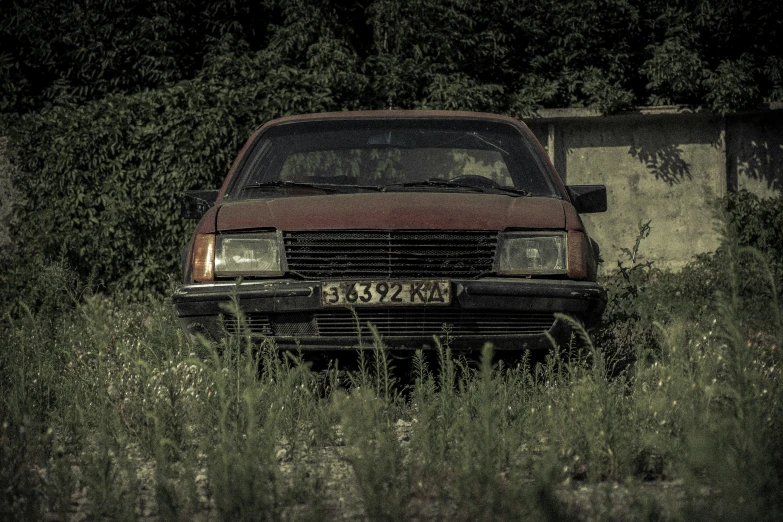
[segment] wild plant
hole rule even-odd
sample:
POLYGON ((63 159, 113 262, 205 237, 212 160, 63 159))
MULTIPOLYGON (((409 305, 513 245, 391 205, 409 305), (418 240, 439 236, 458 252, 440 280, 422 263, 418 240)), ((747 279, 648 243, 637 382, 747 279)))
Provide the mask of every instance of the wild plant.
MULTIPOLYGON (((671 300, 703 299, 701 287, 685 286, 680 297, 672 293, 678 278, 717 277, 712 265, 702 264, 680 275, 640 276, 638 295, 627 303, 655 332, 623 348, 634 352, 632 364, 618 376, 611 359, 616 337, 607 345, 564 316, 574 332, 571 342, 550 352, 540 364, 529 354, 510 368, 485 345, 477 364, 453 353, 449 334, 436 338, 434 353, 414 352, 409 393, 405 393, 389 353, 376 329, 364 327, 373 340, 363 337, 363 360, 346 391, 338 382, 338 367, 330 366, 324 387, 299 354, 282 351, 268 339, 252 335, 234 299, 225 316, 238 325, 222 342, 186 340, 171 309, 159 300, 137 301, 85 292, 70 306, 43 302, 8 320, 5 336, 8 348, 0 351, 0 481, 0 517, 11 520, 74 516, 74 500, 85 517, 187 519, 205 513, 214 519, 319 519, 330 515, 328 488, 355 490, 369 519, 397 520, 416 515, 424 504, 441 518, 563 520, 577 513, 562 499, 583 486, 595 492, 588 506, 596 518, 611 518, 619 508, 611 491, 617 483, 631 492, 633 509, 641 519, 677 515, 679 509, 647 499, 639 481, 682 479, 686 494, 684 518, 772 520, 781 516, 783 387, 779 290, 775 273, 753 251, 725 245, 722 292, 696 314, 678 313, 671 300), (353 473, 338 486, 327 485, 333 454, 345 456, 353 473)), ((60 299, 69 293, 52 290, 45 299, 60 299)))
POLYGON ((394 427, 394 422, 400 412, 400 397, 395 388, 395 382, 387 351, 375 327, 369 324, 373 337, 372 367, 361 368, 365 363, 360 365, 360 372, 349 392, 332 394, 334 412, 339 412, 339 425, 346 440, 346 455, 354 471, 366 512, 370 520, 404 520, 409 497, 410 483, 408 472, 403 463, 403 455, 394 427))
POLYGON ((281 512, 280 489, 275 453, 280 434, 278 420, 281 416, 280 406, 267 402, 268 386, 266 380, 275 380, 276 367, 264 367, 265 374, 259 372, 262 359, 268 364, 272 364, 271 358, 262 356, 264 347, 257 350, 252 341, 246 321, 235 296, 226 311, 237 321, 237 334, 226 336, 219 345, 207 345, 211 356, 205 363, 214 385, 214 394, 208 397, 208 405, 203 412, 206 417, 201 424, 204 430, 200 438, 200 449, 207 457, 207 466, 210 491, 219 517, 224 520, 256 520, 260 517, 271 519, 279 518, 281 512))
POLYGON ((453 429, 454 450, 447 458, 454 470, 459 509, 469 515, 468 518, 476 520, 494 520, 508 518, 516 518, 523 507, 517 504, 517 499, 523 489, 518 481, 520 477, 511 469, 511 455, 520 447, 522 437, 504 414, 505 405, 499 400, 500 376, 493 368, 493 346, 487 342, 483 347, 477 370, 464 378, 464 385, 460 398, 461 408, 453 429))
POLYGON ((692 401, 703 406, 693 413, 693 422, 686 425, 686 445, 689 452, 682 471, 694 487, 712 486, 716 490, 707 506, 694 497, 698 511, 719 519, 742 519, 775 520, 783 516, 783 498, 779 493, 783 484, 783 444, 780 439, 783 398, 779 349, 782 331, 776 284, 767 260, 758 251, 739 246, 732 257, 749 256, 766 276, 767 286, 758 289, 758 297, 766 295, 768 305, 765 319, 771 336, 765 339, 763 335, 749 335, 741 320, 744 303, 739 290, 739 274, 732 269, 731 294, 717 296, 716 320, 713 335, 700 339, 700 360, 695 370, 692 401))
POLYGON ((607 306, 601 323, 593 333, 597 344, 603 347, 607 366, 613 375, 618 375, 631 366, 636 356, 636 349, 643 346, 656 347, 658 330, 653 326, 655 304, 650 305, 646 295, 660 276, 661 271, 657 269, 651 261, 642 262, 640 256, 641 247, 652 230, 651 221, 640 222, 634 245, 630 248, 621 248, 626 260, 618 260, 616 269, 601 278, 601 282, 607 289, 607 306))

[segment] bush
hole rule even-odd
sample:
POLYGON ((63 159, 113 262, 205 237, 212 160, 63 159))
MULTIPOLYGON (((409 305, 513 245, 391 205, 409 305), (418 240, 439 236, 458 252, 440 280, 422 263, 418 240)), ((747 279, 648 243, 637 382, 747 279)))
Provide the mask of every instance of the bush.
POLYGON ((746 190, 741 190, 735 193, 727 194, 722 201, 722 208, 729 227, 729 233, 740 245, 753 247, 766 254, 772 262, 779 266, 783 257, 783 196, 762 199, 746 190))
POLYGON ((181 250, 192 226, 179 218, 179 195, 183 190, 218 187, 236 154, 254 127, 269 119, 287 114, 341 109, 333 96, 350 99, 349 89, 360 88, 361 82, 352 71, 351 55, 334 52, 334 61, 316 70, 295 69, 279 63, 266 53, 229 59, 224 54, 210 61, 202 77, 169 88, 126 96, 112 96, 81 106, 60 107, 19 118, 9 130, 10 144, 17 168, 14 183, 24 197, 16 216, 20 226, 14 230, 14 243, 19 246, 19 254, 2 269, 9 279, 23 282, 30 277, 25 268, 36 255, 51 259, 63 258, 84 279, 91 277, 110 290, 123 289, 138 295, 148 292, 160 294, 166 290, 168 279, 177 273, 181 250))
POLYGON ((596 342, 606 349, 609 367, 616 373, 629 366, 641 349, 660 351, 662 330, 673 322, 682 321, 710 326, 717 317, 715 299, 733 299, 742 304, 737 307, 738 320, 743 326, 746 335, 767 332, 776 325, 774 303, 780 301, 780 290, 783 285, 783 197, 761 199, 745 190, 727 195, 718 202, 719 223, 723 224, 724 241, 716 252, 697 256, 678 272, 660 271, 651 263, 637 263, 637 252, 644 247, 644 239, 649 233, 651 223, 640 223, 638 240, 632 248, 623 250, 628 259, 619 263, 617 269, 606 275, 602 281, 608 292, 608 304, 602 323, 595 333, 596 342))

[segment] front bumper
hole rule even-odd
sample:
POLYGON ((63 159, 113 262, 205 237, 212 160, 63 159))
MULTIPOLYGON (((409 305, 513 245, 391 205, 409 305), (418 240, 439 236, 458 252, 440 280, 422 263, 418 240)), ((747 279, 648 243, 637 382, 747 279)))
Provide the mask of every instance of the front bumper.
POLYGON ((566 323, 553 317, 556 312, 570 315, 589 326, 599 320, 606 304, 605 290, 593 282, 563 280, 484 278, 477 280, 452 280, 452 303, 448 306, 428 306, 380 308, 374 307, 357 308, 355 312, 321 305, 321 282, 285 279, 182 285, 171 298, 186 331, 190 333, 200 332, 217 339, 237 328, 228 316, 226 307, 235 295, 240 308, 247 318, 246 328, 253 334, 272 337, 279 346, 321 350, 353 349, 365 346, 372 336, 366 321, 375 324, 386 346, 397 348, 414 349, 434 347, 433 335, 444 336, 448 333, 450 345, 456 348, 481 347, 484 342, 492 342, 497 350, 551 347, 547 334, 559 341, 566 340, 571 330, 566 323), (448 326, 440 327, 441 320, 448 326))

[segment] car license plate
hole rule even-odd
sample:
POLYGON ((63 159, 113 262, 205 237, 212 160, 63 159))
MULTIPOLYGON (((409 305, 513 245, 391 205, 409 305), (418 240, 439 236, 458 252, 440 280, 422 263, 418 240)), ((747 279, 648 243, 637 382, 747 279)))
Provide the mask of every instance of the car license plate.
POLYGON ((424 305, 447 305, 451 303, 451 288, 448 280, 395 280, 393 281, 355 281, 322 283, 322 305, 327 306, 401 306, 424 305))

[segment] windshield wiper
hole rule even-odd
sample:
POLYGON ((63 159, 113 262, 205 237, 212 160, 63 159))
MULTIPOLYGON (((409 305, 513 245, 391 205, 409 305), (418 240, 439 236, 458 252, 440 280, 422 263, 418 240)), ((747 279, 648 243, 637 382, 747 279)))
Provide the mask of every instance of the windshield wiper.
POLYGON ((497 191, 500 193, 504 193, 512 195, 527 196, 532 196, 532 193, 526 190, 513 187, 503 186, 496 187, 491 187, 487 189, 490 191, 497 191))
POLYGON ((383 187, 349 184, 310 183, 278 180, 276 181, 257 183, 252 183, 241 186, 242 190, 248 189, 283 188, 289 187, 304 188, 313 188, 323 190, 329 192, 342 192, 346 188, 355 188, 379 191, 383 187))
POLYGON ((251 183, 242 186, 242 189, 263 189, 270 188, 268 189, 293 187, 298 188, 314 188, 326 191, 337 191, 329 186, 325 186, 318 184, 307 183, 288 181, 271 181, 273 182, 251 183))
POLYGON ((474 185, 459 183, 447 180, 437 179, 429 179, 424 181, 397 183, 383 186, 384 191, 389 189, 402 188, 429 187, 461 188, 465 189, 469 189, 474 191, 483 192, 483 187, 478 187, 474 185))
POLYGON ((422 187, 439 187, 448 188, 467 189, 476 192, 496 194, 503 194, 523 196, 531 196, 531 193, 523 189, 519 189, 512 187, 498 186, 489 185, 483 186, 467 183, 462 183, 455 181, 432 178, 424 181, 401 183, 386 185, 381 188, 385 191, 399 189, 422 187))

